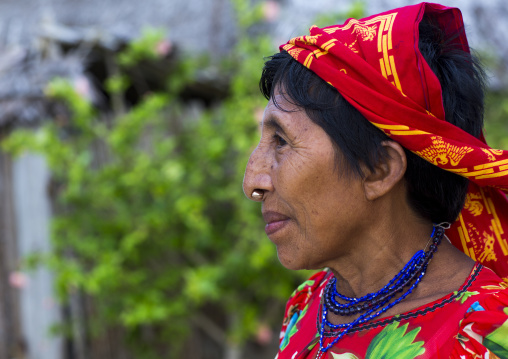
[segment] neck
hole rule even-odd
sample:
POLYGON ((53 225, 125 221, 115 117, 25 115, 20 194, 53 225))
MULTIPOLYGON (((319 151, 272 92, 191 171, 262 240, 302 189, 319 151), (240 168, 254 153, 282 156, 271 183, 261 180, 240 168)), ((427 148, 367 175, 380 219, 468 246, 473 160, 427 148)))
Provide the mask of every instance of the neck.
MULTIPOLYGON (((354 240, 348 255, 337 259, 332 263, 327 264, 337 279, 337 290, 344 295, 351 297, 359 297, 377 291, 390 281, 404 266, 418 250, 424 249, 429 241, 432 231, 432 223, 422 220, 413 214, 412 210, 408 208, 400 208, 396 211, 392 211, 401 215, 390 217, 388 212, 380 207, 378 219, 369 216, 368 221, 377 225, 368 227, 354 240)), ((406 203, 402 201, 402 206, 406 203)))

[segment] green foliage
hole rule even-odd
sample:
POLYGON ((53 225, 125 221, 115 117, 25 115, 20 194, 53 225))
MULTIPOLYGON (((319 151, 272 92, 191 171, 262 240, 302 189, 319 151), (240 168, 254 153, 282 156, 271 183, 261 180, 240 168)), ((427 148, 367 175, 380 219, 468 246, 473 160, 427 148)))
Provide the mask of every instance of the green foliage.
POLYGON ((129 67, 134 65, 144 60, 152 60, 158 58, 157 46, 164 40, 165 36, 164 30, 148 28, 142 32, 142 36, 137 40, 130 43, 127 49, 118 56, 118 64, 129 67))
POLYGON ((488 143, 492 148, 501 149, 508 149, 508 94, 503 92, 488 92, 486 98, 485 127, 485 135, 488 143))
MULTIPOLYGON (((45 155, 59 189, 55 202, 55 215, 52 228, 53 252, 40 260, 50 265, 57 275, 57 291, 64 301, 72 291, 79 290, 94 298, 97 315, 90 319, 90 330, 119 326, 127 328, 133 350, 140 358, 160 357, 157 347, 168 342, 173 349, 180 345, 192 319, 208 315, 210 308, 224 316, 229 325, 222 328, 229 342, 242 343, 251 336, 261 322, 278 322, 279 318, 268 317, 265 313, 275 301, 281 307, 294 286, 294 274, 282 268, 276 257, 274 248, 264 234, 259 205, 249 201, 243 196, 241 184, 249 153, 258 136, 254 114, 264 107, 265 101, 259 94, 257 83, 264 56, 273 50, 268 38, 251 39, 241 38, 229 62, 227 72, 231 77, 231 96, 220 105, 191 116, 178 98, 178 91, 192 80, 200 59, 182 62, 168 79, 166 92, 147 95, 125 114, 105 122, 100 120, 92 105, 76 93, 67 81, 57 78, 48 86, 47 95, 66 103, 72 115, 67 120, 49 122, 36 131, 18 130, 2 143, 3 149, 13 154, 34 151, 45 155), (138 333, 148 325, 155 329, 155 339, 149 342, 138 333)), ((165 35, 151 29, 138 41, 133 42, 117 58, 118 68, 132 66, 145 59, 154 59, 154 47, 165 35)), ((121 95, 129 83, 129 78, 121 72, 106 80, 106 90, 121 95)), ((242 25, 249 25, 247 13, 242 10, 242 25)), ((235 1, 239 8, 246 2, 235 1)), ((32 256, 32 265, 38 260, 32 256)))
POLYGON ((321 14, 316 17, 315 22, 316 26, 321 27, 325 27, 337 24, 344 22, 347 18, 354 18, 359 19, 365 16, 365 8, 366 6, 364 1, 357 0, 353 2, 348 10, 344 12, 333 12, 325 13, 321 14))
POLYGON ((237 22, 240 31, 247 30, 250 26, 254 25, 262 20, 263 13, 262 10, 262 1, 253 7, 250 1, 242 0, 230 0, 234 8, 237 20, 237 22))
POLYGON ((106 80, 105 86, 108 93, 115 94, 120 94, 125 92, 130 84, 129 78, 127 76, 123 75, 113 75, 106 80))

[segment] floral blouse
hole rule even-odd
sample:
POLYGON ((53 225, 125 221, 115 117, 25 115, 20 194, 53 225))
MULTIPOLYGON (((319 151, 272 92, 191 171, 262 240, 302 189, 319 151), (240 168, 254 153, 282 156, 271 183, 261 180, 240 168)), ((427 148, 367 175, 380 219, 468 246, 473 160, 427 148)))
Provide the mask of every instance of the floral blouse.
MULTIPOLYGON (((325 359, 426 359, 430 358, 485 359, 508 358, 508 285, 489 269, 477 263, 459 290, 426 305, 405 313, 368 322, 353 329, 321 357, 325 359)), ((327 283, 334 275, 328 271, 322 271, 317 273, 297 288, 288 301, 281 333, 280 348, 275 359, 310 359, 316 357, 319 347, 319 326, 318 316, 322 294, 327 283)), ((334 339, 333 333, 325 332, 325 346, 334 339)))

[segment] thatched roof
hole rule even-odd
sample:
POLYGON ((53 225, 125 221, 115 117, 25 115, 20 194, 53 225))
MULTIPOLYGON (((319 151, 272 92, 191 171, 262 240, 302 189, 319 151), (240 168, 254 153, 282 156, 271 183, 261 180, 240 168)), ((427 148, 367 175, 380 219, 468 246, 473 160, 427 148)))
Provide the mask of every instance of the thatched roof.
POLYGON ((214 53, 226 53, 235 37, 234 23, 232 16, 231 4, 229 0, 148 0, 142 1, 120 0, 3 0, 0 3, 0 43, 19 44, 26 46, 32 46, 36 43, 41 31, 41 24, 46 22, 63 25, 68 28, 82 29, 86 32, 101 31, 103 38, 107 34, 115 38, 131 39, 139 36, 141 30, 147 26, 166 29, 173 42, 177 43, 186 50, 193 51, 200 49, 214 53))
MULTIPOLYGON (((133 1, 129 0, 117 0, 113 1, 93 0, 82 1, 78 0, 3 0, 0 4, 0 128, 10 125, 33 125, 54 115, 55 105, 44 98, 43 90, 53 77, 64 77, 75 83, 77 89, 84 90, 91 100, 101 105, 101 91, 97 88, 99 74, 93 72, 102 70, 96 66, 103 67, 107 56, 117 51, 130 41, 138 37, 146 26, 166 29, 172 42, 176 43, 172 51, 178 48, 193 52, 198 51, 224 54, 230 50, 234 35, 232 27, 230 3, 226 0, 188 0, 181 2, 162 0, 133 1)), ((217 88, 205 73, 203 86, 196 86, 186 92, 206 92, 201 95, 206 99, 209 93, 224 94, 224 89, 217 88)), ((158 71, 167 71, 168 63, 150 64, 142 70, 149 77, 157 79, 163 76, 152 76, 158 71)))
MULTIPOLYGON (((43 35, 38 48, 23 48, 19 46, 7 46, 0 50, 0 127, 15 125, 32 126, 55 115, 60 106, 56 103, 49 101, 43 91, 51 80, 58 77, 63 77, 74 83, 76 90, 80 91, 92 101, 99 103, 99 93, 93 84, 93 79, 86 73, 86 67, 90 53, 93 49, 112 45, 109 38, 106 46, 100 37, 86 38, 83 34, 61 26, 57 29, 55 26, 43 35), (63 44, 69 46, 73 41, 76 45, 74 49, 65 53, 61 50, 63 44)), ((115 46, 121 46, 123 41, 117 40, 115 46)))
MULTIPOLYGON (((109 53, 113 53, 131 40, 138 37, 142 29, 148 26, 166 29, 170 40, 184 53, 206 52, 216 56, 223 56, 230 52, 236 36, 231 0, 147 0, 143 1, 123 0, 1 0, 0 5, 0 128, 9 124, 34 124, 52 115, 54 107, 43 98, 43 89, 54 76, 63 76, 74 82, 78 88, 86 91, 93 101, 100 103, 101 91, 95 89, 97 73, 90 73, 92 67, 109 53)), ((493 55, 491 85, 498 88, 508 88, 508 43, 504 40, 508 29, 508 4, 503 0, 493 0, 481 3, 471 0, 462 0, 461 5, 472 46, 493 55)), ((303 0, 270 0, 280 3, 280 11, 270 29, 276 43, 281 43, 290 37, 304 33, 316 15, 325 11, 331 13, 347 10, 349 5, 332 0, 307 1, 303 0)), ((198 96, 206 101, 213 100, 215 96, 224 96, 227 90, 225 83, 205 72, 200 83, 187 89, 185 96, 198 96)), ((415 0, 367 0, 366 12, 377 12, 419 1, 415 0)), ((158 67, 146 68, 146 73, 153 78, 156 72, 168 70, 166 64, 159 64, 158 67)), ((451 0, 442 0, 446 5, 457 5, 451 0)))
POLYGON ((0 51, 0 97, 0 126, 4 127, 15 123, 22 125, 34 125, 39 121, 49 116, 53 105, 44 97, 43 90, 49 81, 55 77, 78 78, 83 75, 83 65, 77 56, 68 56, 53 60, 43 61, 39 56, 21 48, 11 48, 0 51))

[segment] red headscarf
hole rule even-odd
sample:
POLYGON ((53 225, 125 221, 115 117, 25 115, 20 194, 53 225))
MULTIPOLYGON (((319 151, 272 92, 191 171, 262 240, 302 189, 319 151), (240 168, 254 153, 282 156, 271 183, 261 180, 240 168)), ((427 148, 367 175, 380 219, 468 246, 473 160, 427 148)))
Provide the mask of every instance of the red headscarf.
POLYGON ((280 47, 332 86, 370 122, 400 144, 438 167, 470 179, 470 186, 465 205, 458 219, 446 233, 454 245, 479 262, 492 269, 499 275, 508 279, 508 203, 504 192, 508 192, 508 151, 491 149, 486 143, 482 135, 479 139, 445 121, 440 82, 428 65, 419 50, 419 24, 424 14, 430 14, 448 34, 450 38, 456 37, 456 45, 469 52, 469 47, 463 28, 463 20, 459 9, 428 3, 423 3, 393 10, 359 20, 350 18, 342 25, 319 28, 315 26, 310 28, 310 36, 296 37, 280 47))

